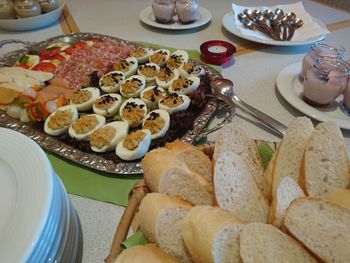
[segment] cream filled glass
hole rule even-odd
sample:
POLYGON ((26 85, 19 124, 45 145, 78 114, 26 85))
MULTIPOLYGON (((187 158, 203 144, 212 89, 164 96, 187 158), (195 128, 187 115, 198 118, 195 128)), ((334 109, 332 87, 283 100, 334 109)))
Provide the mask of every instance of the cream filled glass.
POLYGON ((195 22, 198 18, 199 14, 199 10, 198 12, 199 7, 198 0, 176 0, 176 11, 179 21, 184 24, 187 24, 195 22))
POLYGON ((173 18, 175 14, 175 0, 154 0, 152 7, 155 18, 158 23, 168 24, 173 22, 173 18))

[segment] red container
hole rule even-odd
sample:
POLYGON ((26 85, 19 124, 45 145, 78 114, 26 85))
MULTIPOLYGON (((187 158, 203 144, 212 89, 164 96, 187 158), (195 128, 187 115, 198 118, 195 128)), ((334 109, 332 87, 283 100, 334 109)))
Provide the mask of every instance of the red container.
POLYGON ((201 54, 201 58, 204 62, 217 65, 221 65, 231 60, 232 56, 236 51, 236 48, 230 43, 225 41, 219 40, 212 40, 210 41, 204 42, 200 47, 201 54))

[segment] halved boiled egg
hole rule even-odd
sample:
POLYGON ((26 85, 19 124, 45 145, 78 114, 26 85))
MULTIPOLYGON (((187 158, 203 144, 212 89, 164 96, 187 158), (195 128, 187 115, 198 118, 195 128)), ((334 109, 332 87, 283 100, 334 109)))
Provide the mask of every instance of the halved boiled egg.
POLYGON ((167 67, 179 69, 177 68, 180 68, 183 64, 188 62, 189 56, 187 52, 188 51, 182 50, 176 50, 176 51, 172 53, 166 63, 167 67))
POLYGON ((166 92, 163 88, 156 86, 150 86, 146 88, 141 92, 140 97, 147 105, 150 109, 157 107, 158 103, 159 100, 166 96, 166 92))
POLYGON ((125 75, 125 77, 130 77, 130 76, 135 74, 137 70, 138 66, 138 62, 136 58, 134 57, 129 57, 125 59, 118 62, 114 64, 113 69, 114 70, 123 72, 125 75))
POLYGON ((147 113, 147 107, 145 103, 141 99, 135 98, 128 98, 121 106, 119 112, 119 114, 123 120, 128 122, 130 127, 134 128, 135 127, 139 126, 142 122, 147 113))
POLYGON ((88 87, 77 91, 72 94, 70 98, 70 103, 71 105, 75 105, 78 111, 86 111, 91 109, 95 101, 100 95, 100 90, 97 88, 92 87, 88 87))
POLYGON ((156 64, 160 66, 162 66, 166 63, 170 56, 171 52, 169 50, 165 49, 159 49, 155 51, 154 52, 149 58, 149 62, 156 64))
POLYGON ((68 130, 69 135, 74 139, 78 140, 79 141, 89 141, 91 134, 98 129, 105 125, 105 117, 97 114, 86 114, 88 115, 83 115, 78 119, 72 122, 72 123, 68 130))
POLYGON ((170 124, 170 117, 168 112, 164 110, 159 109, 151 111, 147 114, 143 122, 142 127, 144 129, 149 129, 152 135, 152 139, 155 139, 164 137, 169 128, 170 124))
POLYGON ((73 105, 67 105, 59 108, 48 116, 48 117, 45 121, 44 127, 44 131, 48 134, 53 136, 57 136, 66 132, 70 126, 72 122, 78 118, 78 113, 77 108, 73 105))
POLYGON ((120 87, 120 92, 123 96, 128 98, 135 97, 139 97, 140 93, 146 86, 146 81, 145 77, 138 75, 134 75, 125 80, 125 81, 120 87))
POLYGON ((204 69, 201 66, 193 64, 194 63, 185 63, 179 68, 179 72, 181 77, 187 77, 191 75, 193 75, 199 77, 204 76, 206 73, 204 69))
POLYGON ((139 64, 148 62, 149 60, 149 58, 154 52, 151 48, 141 47, 138 48, 130 54, 136 58, 139 64))
POLYGON ((113 121, 96 130, 91 134, 90 139, 90 145, 92 150, 96 152, 104 152, 109 151, 115 149, 116 145, 127 135, 129 127, 128 123, 124 121, 113 121))
POLYGON ((170 93, 174 93, 188 95, 192 93, 197 90, 200 84, 200 80, 199 77, 195 76, 188 76, 190 77, 180 78, 179 78, 173 81, 168 90, 169 90, 170 93))
POLYGON ((145 77, 147 84, 149 84, 154 83, 157 75, 160 69, 160 68, 157 64, 151 63, 147 63, 138 67, 138 74, 145 77))
POLYGON ((111 93, 118 92, 121 84, 124 83, 125 79, 125 75, 123 72, 119 71, 112 71, 102 76, 99 81, 99 84, 102 90, 107 93, 111 93))
POLYGON ((179 95, 175 93, 168 95, 159 101, 158 104, 159 109, 162 109, 166 111, 170 114, 172 114, 176 112, 185 110, 189 107, 190 103, 190 99, 188 96, 184 95, 179 95))
POLYGON ((109 117, 115 115, 118 111, 122 103, 122 99, 120 95, 115 93, 109 93, 111 94, 106 94, 101 96, 94 101, 93 105, 93 109, 94 113, 107 117, 109 117))
POLYGON ((116 155, 120 158, 124 160, 133 160, 138 159, 142 157, 146 154, 149 149, 151 142, 152 138, 151 133, 148 129, 141 129, 143 130, 139 130, 132 132, 126 136, 123 140, 119 142, 116 148, 116 155))
POLYGON ((179 77, 179 73, 177 69, 173 69, 168 67, 165 67, 160 69, 156 78, 156 84, 161 87, 165 89, 166 89, 171 85, 172 81, 173 81, 179 77))

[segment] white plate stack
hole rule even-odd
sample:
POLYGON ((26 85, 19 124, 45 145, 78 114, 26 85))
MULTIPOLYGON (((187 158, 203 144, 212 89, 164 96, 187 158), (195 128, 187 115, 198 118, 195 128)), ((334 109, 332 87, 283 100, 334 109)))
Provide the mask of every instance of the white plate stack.
POLYGON ((80 223, 75 210, 60 179, 55 173, 44 151, 33 141, 20 133, 8 129, 0 128, 0 254, 1 262, 13 263, 22 262, 58 262, 73 263, 80 259, 82 237, 80 223))

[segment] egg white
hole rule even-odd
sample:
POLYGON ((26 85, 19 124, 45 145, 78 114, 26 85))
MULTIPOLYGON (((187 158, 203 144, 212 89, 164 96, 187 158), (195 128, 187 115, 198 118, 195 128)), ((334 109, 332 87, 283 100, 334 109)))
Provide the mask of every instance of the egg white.
MULTIPOLYGON (((115 121, 108 123, 102 127, 98 129, 98 130, 103 128, 107 126, 113 127, 116 131, 115 134, 111 140, 108 145, 106 145, 101 148, 96 147, 91 145, 91 149, 95 152, 105 152, 113 150, 120 141, 127 135, 129 127, 129 125, 127 122, 123 121, 115 121)), ((91 136, 90 138, 90 144, 91 142, 91 136)), ((95 133, 97 131, 96 129, 95 133)))
POLYGON ((142 131, 147 135, 140 142, 137 148, 133 150, 130 150, 123 146, 124 141, 126 137, 123 140, 119 142, 116 148, 116 155, 121 159, 129 161, 141 158, 142 157, 148 152, 151 143, 152 137, 151 132, 147 129, 142 129, 142 131))
POLYGON ((75 139, 78 141, 89 141, 90 135, 96 130, 100 128, 104 125, 105 125, 105 117, 101 115, 95 114, 84 115, 86 116, 94 116, 97 118, 98 122, 98 123, 94 128, 89 131, 85 133, 80 134, 76 133, 75 129, 73 127, 73 123, 78 120, 73 121, 68 130, 69 135, 74 139, 75 139))
POLYGON ((190 103, 190 99, 188 96, 184 95, 171 94, 166 97, 171 96, 177 96, 182 98, 183 102, 177 106, 175 107, 170 107, 164 104, 163 102, 164 98, 159 101, 158 104, 159 109, 165 110, 166 111, 170 114, 172 114, 179 111, 183 111, 187 109, 189 107, 190 103))
POLYGON ((144 89, 140 94, 140 98, 146 103, 148 107, 152 109, 158 106, 158 100, 149 100, 144 97, 144 96, 146 92, 151 90, 155 90, 164 96, 166 95, 166 91, 162 88, 154 85, 155 86, 150 86, 144 89))
POLYGON ((154 63, 160 66, 166 65, 165 64, 169 58, 171 53, 168 49, 157 49, 159 50, 155 50, 153 54, 149 57, 149 62, 154 63), (155 59, 155 57, 156 57, 159 52, 164 58, 161 62, 157 62, 155 59))
POLYGON ((148 129, 145 127, 144 126, 147 121, 148 120, 152 118, 152 116, 154 113, 159 114, 159 117, 163 119, 164 119, 165 122, 164 125, 160 131, 156 133, 152 133, 152 139, 155 139, 164 137, 170 126, 170 116, 168 112, 164 110, 160 109, 156 109, 148 113, 144 119, 142 126, 143 129, 148 129))
POLYGON ((161 68, 156 78, 156 84, 161 87, 165 89, 169 89, 168 88, 175 79, 179 78, 179 71, 177 69, 173 69, 166 67, 165 68, 161 68), (173 72, 174 74, 172 78, 168 80, 163 80, 159 78, 159 75, 163 73, 164 71, 173 72))
POLYGON ((200 81, 199 77, 195 76, 191 76, 180 79, 174 80, 168 89, 169 93, 176 93, 180 95, 187 95, 191 94, 198 89, 199 85, 200 85, 200 81), (179 90, 177 90, 175 85, 181 81, 186 81, 186 84, 179 90))
POLYGON ((188 62, 189 56, 187 52, 188 51, 182 50, 177 50, 171 54, 167 62, 167 66, 169 67, 180 68, 183 64, 188 62))
POLYGON ((137 60, 139 64, 148 62, 149 61, 149 57, 155 52, 150 48, 143 47, 136 49, 133 53, 132 51, 132 56, 136 57, 137 60), (145 55, 140 56, 137 52, 138 52, 138 49, 141 49, 146 52, 145 55))
POLYGON ((130 77, 130 76, 135 74, 138 68, 138 62, 136 58, 134 57, 129 57, 124 60, 122 60, 118 62, 114 65, 114 70, 123 72, 124 73, 126 78, 130 77))
POLYGON ((137 70, 138 75, 144 76, 148 85, 149 85, 155 82, 156 77, 158 72, 160 69, 160 68, 157 64, 151 63, 146 63, 146 64, 139 66, 138 71, 137 70), (149 77, 151 76, 147 76, 142 73, 142 69, 149 67, 155 69, 156 73, 155 76, 149 77))
POLYGON ((107 93, 111 93, 118 92, 121 84, 125 81, 125 75, 123 72, 119 71, 112 71, 102 76, 99 81, 99 85, 104 92, 107 93), (104 80, 112 75, 116 75, 120 76, 120 80, 119 81, 115 80, 115 81, 113 80, 114 83, 112 85, 108 84, 104 84, 104 80))
POLYGON ((110 117, 116 114, 118 111, 122 103, 122 98, 119 94, 115 93, 110 93, 101 96, 94 101, 92 108, 93 106, 93 113, 101 115, 105 117, 110 117), (111 106, 106 109, 102 109, 98 108, 97 104, 100 102, 100 99, 103 99, 109 96, 115 99, 116 99, 111 106))
POLYGON ((77 93, 86 91, 90 92, 91 96, 91 98, 79 104, 76 104, 70 100, 70 104, 73 105, 75 105, 78 111, 87 111, 91 109, 95 100, 100 96, 100 90, 97 88, 92 87, 89 87, 76 91, 77 93))
POLYGON ((146 80, 144 76, 138 75, 134 75, 125 80, 125 81, 120 87, 120 92, 124 97, 129 98, 135 97, 139 97, 140 93, 144 88, 145 90, 146 84, 146 80), (139 84, 138 89, 136 92, 132 93, 125 93, 125 85, 129 82, 135 81, 133 80, 139 81, 140 85, 139 84))
POLYGON ((44 126, 44 131, 48 134, 53 136, 57 136, 62 134, 66 132, 68 129, 71 123, 78 118, 78 113, 77 108, 73 105, 67 105, 57 109, 57 110, 51 113, 45 121, 44 126), (49 127, 48 124, 51 118, 59 111, 67 111, 65 110, 69 110, 73 113, 71 119, 70 123, 66 126, 62 128, 54 130, 49 127))
POLYGON ((190 63, 184 63, 179 69, 179 73, 181 77, 187 77, 192 75, 195 76, 200 77, 205 75, 206 73, 204 69, 201 66, 190 63))
POLYGON ((130 98, 123 102, 123 103, 120 108, 119 113, 120 117, 125 121, 129 123, 129 126, 133 128, 136 127, 137 127, 142 124, 142 122, 147 113, 147 106, 145 103, 145 102, 138 98, 130 98), (127 118, 126 119, 123 115, 123 112, 124 108, 130 103, 142 106, 144 110, 144 113, 142 119, 134 123, 130 123, 127 118))

